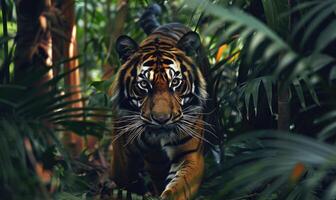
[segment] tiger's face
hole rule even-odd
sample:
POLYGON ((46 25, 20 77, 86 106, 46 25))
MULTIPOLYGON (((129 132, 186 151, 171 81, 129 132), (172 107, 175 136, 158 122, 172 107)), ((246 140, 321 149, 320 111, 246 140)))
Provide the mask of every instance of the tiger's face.
POLYGON ((132 90, 138 95, 139 99, 133 101, 134 103, 139 106, 141 119, 151 127, 156 128, 165 128, 174 127, 178 121, 183 118, 183 108, 191 99, 190 92, 192 92, 194 85, 188 78, 188 73, 182 71, 180 63, 168 57, 161 58, 154 55, 150 57, 141 64, 137 73, 136 82, 133 86, 132 90))
MULTIPOLYGON (((169 44, 165 40, 157 39, 153 42, 143 42, 139 47, 134 41, 129 38, 124 36, 119 43, 121 49, 118 51, 124 63, 121 67, 110 90, 110 94, 117 100, 120 113, 121 113, 120 119, 121 127, 128 126, 128 132, 134 132, 139 135, 143 132, 150 133, 154 132, 158 136, 163 134, 167 137, 170 132, 169 137, 173 137, 177 131, 182 132, 192 128, 191 124, 198 119, 200 113, 207 95, 205 87, 206 87, 204 78, 196 64, 191 57, 187 55, 186 50, 178 44, 169 44), (127 51, 122 51, 127 46, 127 51)), ((190 44, 184 44, 190 48, 190 44)))

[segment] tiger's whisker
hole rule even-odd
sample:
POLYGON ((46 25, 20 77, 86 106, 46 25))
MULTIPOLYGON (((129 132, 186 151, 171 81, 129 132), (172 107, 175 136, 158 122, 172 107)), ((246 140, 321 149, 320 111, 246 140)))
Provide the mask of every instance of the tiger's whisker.
POLYGON ((139 127, 142 123, 140 122, 136 122, 138 123, 131 124, 126 127, 128 128, 118 129, 116 129, 121 131, 115 136, 116 137, 112 140, 112 144, 113 143, 122 136, 125 135, 125 134, 130 132, 137 128, 139 128, 139 127))
MULTIPOLYGON (((180 121, 189 125, 197 128, 204 131, 209 133, 215 137, 218 138, 216 134, 215 136, 215 133, 207 129, 206 128, 199 125, 186 120, 182 120, 180 121)), ((204 122, 199 122, 202 123, 204 122)))
POLYGON ((201 140, 208 143, 209 144, 213 146, 215 145, 213 144, 209 141, 203 137, 199 135, 191 128, 183 124, 179 124, 178 126, 180 126, 181 130, 185 131, 183 132, 193 137, 201 140))
POLYGON ((134 137, 135 139, 139 131, 139 128, 141 131, 142 127, 143 126, 138 126, 130 132, 129 133, 130 136, 129 136, 125 145, 123 146, 126 146, 134 140, 134 137))
MULTIPOLYGON (((134 138, 135 138, 137 134, 136 135, 137 131, 136 130, 138 129, 134 129, 134 130, 131 131, 133 132, 129 132, 129 136, 130 135, 127 140, 126 144, 124 144, 124 148, 125 147, 129 144, 130 144, 133 139, 134 138)), ((138 128, 139 130, 139 127, 138 128)))
POLYGON ((213 127, 213 125, 212 125, 207 122, 203 120, 198 117, 196 117, 188 115, 184 115, 183 118, 184 119, 189 121, 196 120, 201 120, 201 122, 205 125, 210 126, 208 127, 213 127))

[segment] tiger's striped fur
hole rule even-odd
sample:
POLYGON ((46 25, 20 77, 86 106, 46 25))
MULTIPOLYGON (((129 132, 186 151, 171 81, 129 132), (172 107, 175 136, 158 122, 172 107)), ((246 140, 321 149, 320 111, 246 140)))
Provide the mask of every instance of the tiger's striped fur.
POLYGON ((204 166, 203 156, 205 125, 202 112, 207 98, 206 82, 200 68, 191 56, 196 55, 198 50, 201 46, 198 35, 183 25, 176 23, 171 23, 157 28, 139 45, 127 36, 121 36, 117 41, 117 49, 123 63, 116 75, 113 83, 109 90, 109 94, 115 103, 118 117, 115 123, 115 130, 113 143, 111 176, 119 186, 135 192, 146 193, 147 189, 144 185, 141 175, 143 171, 148 172, 154 184, 154 192, 164 199, 186 200, 192 198, 196 193, 202 178, 204 166))

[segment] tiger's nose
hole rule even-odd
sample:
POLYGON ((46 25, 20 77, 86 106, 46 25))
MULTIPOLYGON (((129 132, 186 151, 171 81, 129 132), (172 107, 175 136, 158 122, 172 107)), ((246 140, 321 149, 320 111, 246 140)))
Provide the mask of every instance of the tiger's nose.
POLYGON ((160 124, 165 124, 170 120, 171 116, 171 114, 167 113, 153 113, 151 116, 153 120, 160 124))

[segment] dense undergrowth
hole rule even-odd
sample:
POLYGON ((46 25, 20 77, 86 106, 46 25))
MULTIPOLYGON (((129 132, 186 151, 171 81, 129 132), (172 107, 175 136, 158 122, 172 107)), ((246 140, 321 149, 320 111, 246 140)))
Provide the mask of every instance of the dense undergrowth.
MULTIPOLYGON (((112 191, 111 181, 106 174, 109 159, 106 153, 110 139, 108 120, 95 120, 102 117, 113 118, 113 113, 106 112, 111 105, 105 93, 116 69, 120 64, 113 46, 117 36, 125 33, 140 42, 145 36, 137 23, 139 15, 144 8, 155 2, 161 5, 163 13, 159 20, 163 23, 177 21, 189 26, 200 34, 211 64, 210 72, 213 79, 208 80, 211 91, 218 101, 219 122, 217 135, 222 139, 206 153, 206 174, 196 199, 304 199, 336 199, 335 169, 336 163, 335 135, 336 129, 335 89, 336 73, 335 59, 336 35, 336 2, 332 0, 271 0, 234 0, 212 1, 201 0, 155 1, 129 1, 125 9, 119 9, 123 1, 76 1, 76 22, 78 29, 79 60, 81 64, 83 98, 69 101, 63 79, 71 72, 61 73, 49 81, 37 86, 32 84, 45 74, 48 70, 32 71, 22 80, 13 80, 16 25, 15 3, 9 0, 1 1, 1 24, 0 119, 0 199, 82 199, 101 198, 111 195, 129 196, 126 191, 112 191), (86 148, 74 159, 71 150, 61 142, 71 130, 86 139, 88 135, 97 137, 99 141, 95 149, 86 148), (68 106, 80 101, 85 103, 86 107, 77 109, 68 106), (107 80, 102 78, 104 73, 111 74, 107 80), (83 120, 72 120, 79 117, 83 120)), ((133 194, 133 199, 142 198, 133 194)))

